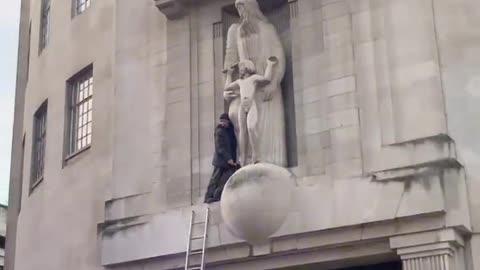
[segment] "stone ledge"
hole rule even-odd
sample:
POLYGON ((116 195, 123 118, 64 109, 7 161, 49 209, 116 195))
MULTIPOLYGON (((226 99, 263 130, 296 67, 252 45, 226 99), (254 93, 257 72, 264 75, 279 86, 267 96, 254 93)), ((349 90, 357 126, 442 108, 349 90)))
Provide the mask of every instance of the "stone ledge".
POLYGON ((130 228, 132 227, 139 226, 145 224, 149 222, 151 218, 150 216, 145 215, 143 216, 130 217, 128 218, 120 219, 113 221, 106 221, 97 225, 98 229, 98 231, 101 231, 103 236, 107 236, 115 234, 117 232, 125 231, 130 228))
POLYGON ((456 153, 454 141, 448 136, 444 134, 439 134, 434 136, 407 141, 383 146, 385 150, 388 150, 394 153, 395 149, 399 149, 404 148, 410 152, 409 155, 410 158, 391 167, 380 170, 376 170, 368 174, 376 181, 401 180, 411 179, 412 178, 438 174, 441 170, 451 168, 460 168, 464 166, 458 161, 456 153), (430 153, 426 155, 425 153, 430 153))
POLYGON ((170 20, 173 20, 178 18, 184 15, 186 12, 185 2, 180 0, 154 0, 155 5, 159 10, 161 12, 170 20))
MULTIPOLYGON (((297 252, 305 249, 336 246, 375 239, 386 239, 395 235, 440 229, 445 227, 445 202, 440 180, 430 181, 428 186, 413 182, 410 187, 399 181, 375 182, 368 178, 336 179, 332 185, 321 182, 314 186, 299 187, 295 190, 296 198, 282 227, 271 237, 270 252, 267 256, 274 255, 278 252, 297 252), (347 231, 351 232, 350 237, 345 238, 347 231), (345 212, 349 215, 336 215, 345 212), (344 237, 339 239, 338 232, 344 237), (350 194, 356 194, 353 198, 350 194)), ((117 219, 125 215, 117 215, 128 209, 138 209, 134 199, 128 207, 119 201, 116 209, 122 211, 113 211, 109 216, 116 218, 98 230, 102 237, 102 264, 106 266, 153 258, 161 260, 184 253, 191 210, 204 212, 207 205, 202 204, 169 210, 152 215, 127 219, 117 219), (108 229, 104 233, 103 228, 108 229)), ((211 210, 211 220, 208 234, 212 236, 207 243, 209 250, 219 250, 220 254, 236 245, 245 245, 245 242, 237 238, 229 232, 220 214, 220 205, 215 203, 208 206, 211 210)), ((223 263, 236 259, 221 255, 217 263, 223 263)), ((250 257, 242 253, 246 258, 250 257)))
POLYGON ((389 170, 381 171, 373 173, 372 176, 374 181, 400 180, 406 179, 410 179, 415 177, 419 177, 437 174, 443 169, 456 168, 461 168, 462 166, 456 159, 452 158, 444 158, 446 159, 433 160, 433 161, 415 165, 416 166, 409 166, 401 168, 397 168, 389 170))
POLYGON ((193 5, 197 3, 204 3, 208 1, 206 0, 153 0, 155 5, 159 10, 161 12, 170 20, 174 20, 179 18, 183 16, 187 13, 187 10, 189 5, 193 5))
MULTIPOLYGON (((282 256, 286 252, 292 254, 302 254, 310 250, 319 248, 326 249, 341 248, 378 241, 388 242, 389 237, 428 230, 438 230, 444 226, 444 213, 433 213, 424 215, 418 215, 415 219, 407 218, 336 228, 307 232, 299 232, 288 235, 272 237, 267 246, 263 247, 261 254, 255 252, 256 247, 252 247, 245 242, 232 236, 227 239, 212 242, 208 247, 208 254, 207 261, 209 265, 221 265, 251 258, 256 255, 271 257, 282 256)), ((168 267, 158 269, 170 269, 183 261, 187 232, 187 225, 189 209, 179 210, 175 215, 182 220, 184 224, 167 224, 155 222, 158 217, 140 217, 136 219, 125 220, 120 223, 110 224, 107 231, 103 232, 102 240, 103 244, 102 257, 102 265, 107 266, 116 265, 155 258, 159 261, 167 261, 176 258, 168 263, 168 267), (176 247, 172 249, 162 249, 162 243, 172 242, 175 238, 176 247), (109 253, 124 252, 130 249, 127 256, 119 256, 110 257, 109 253), (124 242, 119 240, 127 235, 134 236, 133 241, 124 242), (175 226, 181 231, 173 232, 171 226, 175 226), (118 251, 108 249, 114 246, 118 246, 118 251), (127 258, 133 253, 138 253, 135 257, 127 258), (161 233, 162 229, 170 232, 165 234, 161 233), (120 245, 112 245, 111 240, 120 245), (150 251, 148 247, 154 247, 150 251)), ((212 224, 212 228, 209 228, 209 234, 214 235, 216 231, 213 227, 218 226, 212 224)), ((221 209, 213 209, 212 214, 219 211, 221 209)), ((201 209, 194 206, 193 209, 201 209)))
POLYGON ((149 193, 144 193, 128 196, 122 198, 112 199, 105 202, 105 215, 104 219, 106 223, 146 215, 150 214, 152 211, 150 202, 152 193, 148 192, 149 193))
POLYGON ((390 238, 390 246, 395 249, 408 249, 414 247, 418 247, 426 245, 442 243, 446 242, 451 243, 455 245, 463 246, 464 242, 463 238, 455 228, 446 228, 440 230, 425 232, 396 236, 390 238))

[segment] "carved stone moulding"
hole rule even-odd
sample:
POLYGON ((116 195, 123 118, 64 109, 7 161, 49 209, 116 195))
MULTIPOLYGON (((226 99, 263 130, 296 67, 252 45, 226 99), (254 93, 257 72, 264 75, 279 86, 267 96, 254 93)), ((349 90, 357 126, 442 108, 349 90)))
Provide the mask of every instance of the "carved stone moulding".
POLYGON ((190 4, 192 4, 202 2, 202 3, 208 1, 206 0, 153 0, 155 4, 155 5, 159 10, 161 12, 170 20, 173 20, 181 17, 186 14, 187 9, 190 4))
POLYGON ((175 0, 154 0, 154 2, 156 6, 167 18, 171 20, 175 19, 184 15, 185 11, 185 1, 175 0))
POLYGON ((437 175, 442 171, 446 169, 461 169, 463 166, 458 160, 455 149, 455 143, 449 136, 442 134, 431 136, 431 137, 418 139, 387 146, 391 148, 404 148, 410 150, 410 161, 399 166, 381 170, 375 170, 369 174, 377 181, 399 180, 403 180, 411 178, 420 177, 431 175, 437 175))

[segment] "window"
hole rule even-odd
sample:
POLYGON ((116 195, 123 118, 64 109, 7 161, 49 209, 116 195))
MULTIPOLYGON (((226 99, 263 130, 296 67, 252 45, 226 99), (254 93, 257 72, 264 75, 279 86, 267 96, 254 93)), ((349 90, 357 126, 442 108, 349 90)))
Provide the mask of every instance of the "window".
POLYGON ((47 109, 47 101, 45 101, 40 107, 34 115, 33 137, 32 152, 31 174, 30 187, 32 189, 36 186, 43 180, 44 172, 45 151, 46 147, 46 141, 47 109))
POLYGON ((51 10, 50 0, 42 0, 41 7, 41 11, 40 32, 40 36, 39 40, 40 44, 39 45, 40 53, 47 46, 49 38, 50 17, 50 8, 51 10))
POLYGON ((68 112, 69 128, 68 137, 69 141, 68 145, 67 158, 89 147, 92 140, 92 121, 93 75, 93 69, 91 65, 74 76, 67 82, 68 88, 67 98, 68 106, 68 112))
POLYGON ((74 14, 74 16, 78 15, 82 13, 89 7, 90 7, 91 3, 92 0, 73 0, 74 10, 73 16, 74 14))

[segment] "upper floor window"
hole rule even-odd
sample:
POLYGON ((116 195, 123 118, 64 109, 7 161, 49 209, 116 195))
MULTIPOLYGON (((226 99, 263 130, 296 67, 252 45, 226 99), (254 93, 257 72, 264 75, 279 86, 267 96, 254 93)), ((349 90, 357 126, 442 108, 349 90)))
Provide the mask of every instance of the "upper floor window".
POLYGON ((32 189, 39 183, 43 180, 44 173, 45 157, 47 125, 47 111, 48 103, 46 100, 34 114, 33 129, 32 159, 31 166, 31 171, 30 188, 32 189))
POLYGON ((42 0, 41 5, 40 29, 39 46, 40 52, 47 46, 49 38, 50 19, 51 1, 49 0, 42 0))
POLYGON ((67 157, 87 148, 92 143, 92 125, 93 85, 93 68, 90 64, 90 66, 73 76, 68 82, 67 96, 68 100, 68 117, 69 121, 67 157))
POLYGON ((82 13, 89 7, 90 7, 91 3, 92 0, 73 0, 74 10, 74 16, 78 15, 82 13))

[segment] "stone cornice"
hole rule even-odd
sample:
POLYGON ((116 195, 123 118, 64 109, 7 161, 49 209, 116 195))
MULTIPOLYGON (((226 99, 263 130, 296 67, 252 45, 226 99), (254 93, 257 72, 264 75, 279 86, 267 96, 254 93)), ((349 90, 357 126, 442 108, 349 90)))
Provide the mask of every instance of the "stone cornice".
POLYGON ((186 6, 188 1, 184 0, 154 0, 155 5, 159 10, 161 12, 170 20, 173 20, 178 18, 184 15, 186 11, 186 6))
POLYGON ((179 18, 186 14, 188 6, 193 4, 206 2, 209 0, 153 0, 155 4, 155 5, 159 10, 161 12, 170 20, 174 20, 179 18))

